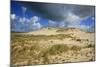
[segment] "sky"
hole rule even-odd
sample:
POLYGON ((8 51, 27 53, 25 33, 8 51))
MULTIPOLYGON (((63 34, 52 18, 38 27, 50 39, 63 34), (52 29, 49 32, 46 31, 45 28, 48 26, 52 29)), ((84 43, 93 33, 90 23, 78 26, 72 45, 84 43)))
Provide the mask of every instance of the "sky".
POLYGON ((10 16, 11 22, 11 31, 20 32, 27 32, 36 30, 40 29, 44 27, 49 27, 64 28, 77 28, 90 32, 94 32, 95 28, 95 6, 86 5, 82 5, 68 4, 63 4, 53 3, 33 2, 17 1, 11 1, 11 18, 10 16))

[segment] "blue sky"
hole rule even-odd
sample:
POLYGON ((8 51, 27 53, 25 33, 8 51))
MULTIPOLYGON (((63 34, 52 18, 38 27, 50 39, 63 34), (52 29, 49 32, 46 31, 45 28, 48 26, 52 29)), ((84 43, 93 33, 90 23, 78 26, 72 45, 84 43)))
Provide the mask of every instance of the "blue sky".
POLYGON ((77 28, 79 28, 87 31, 92 32, 94 31, 95 23, 95 7, 93 6, 81 5, 65 4, 60 4, 54 3, 56 4, 52 3, 54 4, 47 3, 31 2, 15 1, 11 1, 11 31, 22 32, 27 32, 40 29, 41 28, 49 26, 53 27, 66 28, 72 27, 77 28))

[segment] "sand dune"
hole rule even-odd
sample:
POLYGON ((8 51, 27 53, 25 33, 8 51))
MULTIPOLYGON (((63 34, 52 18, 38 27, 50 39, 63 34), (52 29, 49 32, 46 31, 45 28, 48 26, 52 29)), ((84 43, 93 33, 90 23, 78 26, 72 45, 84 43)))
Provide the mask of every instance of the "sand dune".
POLYGON ((95 59, 95 40, 94 40, 95 38, 94 33, 90 33, 82 31, 83 30, 73 28, 67 29, 50 28, 43 28, 41 29, 36 31, 25 33, 12 33, 11 36, 12 36, 11 41, 11 64, 16 65, 28 65, 39 64, 43 64, 60 63, 66 63, 73 62, 90 61, 94 61, 95 59))

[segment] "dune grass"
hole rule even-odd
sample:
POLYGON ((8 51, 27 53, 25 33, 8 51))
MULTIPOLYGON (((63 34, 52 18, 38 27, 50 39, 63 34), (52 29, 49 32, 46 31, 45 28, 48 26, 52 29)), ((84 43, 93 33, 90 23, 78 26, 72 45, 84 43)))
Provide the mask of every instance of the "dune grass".
POLYGON ((73 46, 69 49, 75 51, 80 51, 81 49, 81 47, 77 46, 73 46))
MULTIPOLYGON (((39 47, 42 45, 39 43, 39 41, 44 40, 57 39, 61 39, 61 40, 65 38, 72 38, 72 36, 64 34, 52 35, 47 36, 45 35, 24 35, 20 34, 12 33, 11 42, 11 64, 21 63, 22 62, 27 61, 27 63, 21 65, 23 65, 27 64, 25 65, 40 64, 48 64, 50 60, 49 61, 50 57, 51 56, 56 55, 60 55, 65 52, 67 52, 71 50, 72 51, 80 51, 82 48, 79 46, 75 46, 69 47, 68 44, 55 44, 51 46, 46 47, 48 48, 43 48, 39 47)), ((90 43, 90 45, 86 47, 86 48, 89 47, 94 47, 92 46, 91 45, 90 43)), ((47 45, 49 44, 44 44, 47 45)), ((79 39, 78 41, 80 41, 79 39)), ((44 45, 43 47, 45 47, 44 45)))
POLYGON ((35 41, 40 40, 44 40, 57 39, 63 40, 65 38, 74 38, 69 34, 63 34, 51 35, 23 35, 19 33, 18 34, 16 33, 12 33, 12 37, 10 38, 14 41, 13 42, 17 40, 19 40, 24 41, 22 40, 26 41, 24 40, 28 41, 26 40, 33 40, 31 41, 37 40, 35 41))

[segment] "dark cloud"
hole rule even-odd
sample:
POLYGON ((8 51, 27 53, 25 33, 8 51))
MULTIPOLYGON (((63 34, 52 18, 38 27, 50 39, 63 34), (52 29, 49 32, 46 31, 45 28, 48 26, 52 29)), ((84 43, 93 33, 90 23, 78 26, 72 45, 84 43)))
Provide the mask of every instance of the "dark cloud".
POLYGON ((54 3, 50 4, 52 3, 47 3, 33 2, 27 2, 23 1, 25 2, 21 1, 19 1, 17 2, 23 6, 27 7, 27 8, 32 10, 32 11, 37 13, 41 15, 43 17, 53 20, 60 21, 65 19, 65 16, 67 16, 68 12, 71 12, 81 17, 90 16, 94 16, 95 14, 95 7, 93 6, 85 5, 81 5, 67 4, 62 4, 54 3))
POLYGON ((74 5, 73 9, 73 13, 74 13, 79 16, 83 17, 90 16, 95 16, 95 6, 88 6, 84 5, 83 7, 83 5, 77 6, 79 5, 74 5))
MULTIPOLYGON (((80 21, 83 20, 85 19, 83 18, 91 17, 95 18, 95 6, 85 5, 81 5, 69 4, 65 4, 51 3, 47 3, 33 2, 17 1, 15 2, 17 3, 23 7, 26 7, 24 8, 23 8, 23 12, 27 11, 26 10, 27 7, 27 10, 31 10, 32 12, 37 14, 42 17, 48 19, 48 22, 49 26, 54 27, 73 27, 82 29, 89 30, 93 31, 94 30, 94 26, 90 27, 92 26, 80 25, 80 21)), ((41 24, 39 23, 34 23, 30 24, 34 26, 32 26, 32 29, 39 28, 41 27, 41 24)), ((33 17, 33 21, 29 21, 31 22, 35 22, 39 19, 35 18, 36 19, 35 21, 33 17)), ((16 19, 14 18, 16 17, 13 13, 12 18, 12 19, 16 19)), ((23 19, 24 18, 19 18, 23 20, 20 21, 24 22, 23 19)), ((90 20, 89 23, 91 23, 90 20)), ((12 2, 14 2, 13 0, 12 2)))

